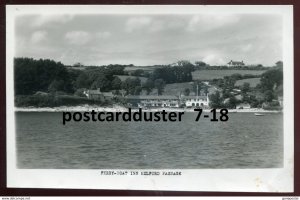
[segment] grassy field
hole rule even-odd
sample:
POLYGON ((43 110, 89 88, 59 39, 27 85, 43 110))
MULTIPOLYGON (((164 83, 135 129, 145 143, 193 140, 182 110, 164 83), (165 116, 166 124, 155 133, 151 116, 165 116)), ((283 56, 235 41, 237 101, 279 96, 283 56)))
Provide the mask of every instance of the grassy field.
POLYGON ((127 78, 139 78, 143 84, 144 83, 147 81, 147 78, 143 77, 134 76, 120 75, 115 75, 120 78, 121 81, 125 81, 127 78))
POLYGON ((247 82, 248 83, 250 84, 250 87, 256 87, 256 85, 260 83, 260 78, 248 78, 250 79, 246 79, 238 80, 235 84, 235 86, 240 86, 247 82))
POLYGON ((192 84, 189 82, 183 82, 185 83, 180 83, 166 84, 166 86, 165 86, 163 94, 166 95, 179 95, 181 91, 182 92, 187 88, 189 88, 191 92, 193 89, 192 84))
POLYGON ((142 70, 150 72, 159 67, 155 66, 144 66, 146 67, 142 66, 134 66, 132 67, 125 67, 124 71, 130 72, 133 71, 140 69, 142 69, 142 70))
POLYGON ((258 75, 259 75, 265 72, 264 70, 198 70, 193 72, 192 71, 193 80, 210 80, 219 78, 223 78, 225 76, 229 76, 236 73, 243 75, 247 74, 258 75))
MULTIPOLYGON (((186 88, 190 89, 190 95, 192 95, 193 91, 194 91, 192 86, 192 82, 183 82, 185 83, 180 83, 166 84, 165 88, 164 89, 163 95, 180 95, 180 91, 182 95, 183 93, 186 88)), ((208 90, 209 94, 214 93, 216 92, 216 88, 214 87, 210 87, 208 90)), ((195 96, 195 93, 194 94, 195 96)))

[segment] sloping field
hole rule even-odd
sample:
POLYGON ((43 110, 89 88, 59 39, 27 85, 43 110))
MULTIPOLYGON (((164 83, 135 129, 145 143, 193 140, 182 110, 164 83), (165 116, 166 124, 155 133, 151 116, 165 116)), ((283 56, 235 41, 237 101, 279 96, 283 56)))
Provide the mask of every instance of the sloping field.
POLYGON ((125 81, 127 78, 139 78, 143 84, 144 83, 147 81, 147 78, 143 77, 134 76, 120 75, 115 75, 120 78, 121 81, 125 81))
MULTIPOLYGON (((186 88, 190 89, 191 94, 193 91, 193 89, 192 82, 183 82, 185 83, 180 83, 166 84, 164 90, 163 95, 180 95, 180 91, 182 95, 183 93, 186 88)), ((217 89, 213 86, 208 88, 208 92, 211 94, 211 93, 215 93, 217 89)))
POLYGON ((193 72, 192 71, 193 80, 210 80, 215 79, 222 78, 225 76, 229 76, 237 73, 243 75, 248 74, 255 75, 259 75, 265 72, 264 70, 198 70, 193 72))
POLYGON ((256 85, 260 83, 260 78, 248 78, 250 79, 246 79, 238 80, 235 84, 235 86, 240 86, 247 82, 248 83, 250 84, 250 87, 256 87, 256 85))
POLYGON ((150 72, 157 68, 160 68, 156 66, 133 66, 131 67, 125 67, 124 71, 128 71, 128 72, 140 69, 146 71, 150 72))
POLYGON ((180 83, 166 84, 164 90, 163 94, 166 95, 179 95, 181 91, 182 92, 187 88, 189 88, 191 92, 193 88, 191 83, 189 82, 183 82, 185 83, 180 83))

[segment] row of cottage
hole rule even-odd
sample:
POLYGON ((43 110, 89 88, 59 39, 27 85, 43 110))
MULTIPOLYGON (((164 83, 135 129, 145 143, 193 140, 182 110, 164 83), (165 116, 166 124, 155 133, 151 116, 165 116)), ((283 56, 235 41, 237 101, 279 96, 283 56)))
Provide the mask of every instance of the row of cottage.
MULTIPOLYGON (((128 100, 127 101, 129 105, 129 106, 138 107, 179 107, 183 105, 183 106, 190 107, 208 107, 209 105, 209 100, 208 95, 204 96, 177 96, 163 95, 159 96, 149 95, 138 95, 136 96, 130 95, 123 97, 128 100)), ((84 91, 84 94, 90 99, 99 100, 103 101, 104 100, 113 100, 111 99, 115 97, 114 96, 111 92, 102 92, 98 89, 99 90, 90 90, 84 91)))
POLYGON ((209 104, 209 100, 208 96, 169 96, 165 95, 159 96, 145 95, 141 95, 139 96, 127 96, 126 98, 128 101, 132 106, 145 107, 179 107, 183 105, 187 107, 208 107, 209 104))

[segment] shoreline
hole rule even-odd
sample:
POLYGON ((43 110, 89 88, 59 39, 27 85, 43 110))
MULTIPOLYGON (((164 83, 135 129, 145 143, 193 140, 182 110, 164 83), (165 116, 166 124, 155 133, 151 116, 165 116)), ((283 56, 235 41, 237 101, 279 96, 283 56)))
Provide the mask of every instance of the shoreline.
MULTIPOLYGON (((120 106, 107 107, 103 107, 91 106, 84 105, 82 106, 68 106, 52 107, 54 108, 48 107, 15 107, 14 110, 16 112, 89 112, 93 110, 97 112, 124 112, 128 111, 128 108, 120 106)), ((262 113, 283 113, 283 111, 281 110, 265 110, 261 108, 251 108, 249 109, 228 109, 229 114, 230 113, 257 113, 255 112, 262 113)), ((193 108, 149 108, 145 109, 141 108, 143 112, 158 112, 164 110, 168 112, 195 112, 193 108)), ((138 111, 138 108, 131 108, 131 111, 134 112, 138 111)), ((203 109, 203 112, 211 112, 211 109, 203 109)), ((217 109, 218 113, 221 109, 217 109)))

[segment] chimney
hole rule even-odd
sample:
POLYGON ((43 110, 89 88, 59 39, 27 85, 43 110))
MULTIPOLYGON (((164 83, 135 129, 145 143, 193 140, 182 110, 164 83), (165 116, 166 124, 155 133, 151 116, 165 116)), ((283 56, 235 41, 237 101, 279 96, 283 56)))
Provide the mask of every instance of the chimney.
POLYGON ((100 88, 97 88, 98 91, 101 92, 100 88))

